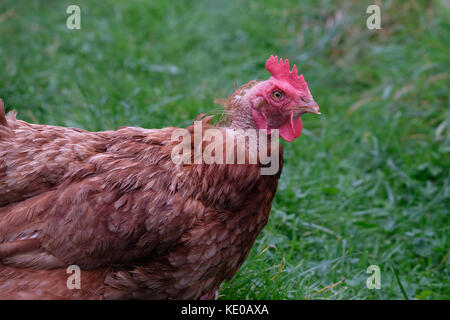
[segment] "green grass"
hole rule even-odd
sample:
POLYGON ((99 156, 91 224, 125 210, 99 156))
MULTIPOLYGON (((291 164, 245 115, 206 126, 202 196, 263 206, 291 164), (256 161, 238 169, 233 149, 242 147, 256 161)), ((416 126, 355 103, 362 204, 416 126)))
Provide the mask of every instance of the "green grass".
POLYGON ((240 85, 254 78, 268 78, 263 63, 273 53, 297 63, 322 111, 322 116, 305 115, 303 135, 293 143, 285 144, 285 165, 269 223, 258 239, 249 257, 234 279, 222 287, 221 299, 450 299, 449 270, 450 147, 449 74, 450 13, 443 1, 383 1, 381 8, 382 29, 373 31, 366 29, 366 8, 373 1, 284 1, 282 5, 269 1, 83 1, 31 1, 3 0, 0 4, 0 96, 5 100, 7 109, 17 109, 21 119, 33 122, 81 127, 90 130, 114 129, 124 125, 158 128, 171 125, 188 126, 198 113, 220 110, 212 101, 216 98, 225 98, 232 93, 234 79, 240 85), (71 3, 80 4, 82 12, 82 30, 67 31, 65 9, 71 3), (366 289, 367 267, 373 263, 381 268, 381 290, 366 289))

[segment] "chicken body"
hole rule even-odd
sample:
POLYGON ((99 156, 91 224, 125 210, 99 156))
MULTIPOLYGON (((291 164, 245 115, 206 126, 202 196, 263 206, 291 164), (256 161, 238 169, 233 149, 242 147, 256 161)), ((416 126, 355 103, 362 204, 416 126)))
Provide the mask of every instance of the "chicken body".
MULTIPOLYGON (((261 175, 260 164, 175 164, 171 158, 172 148, 180 142, 170 139, 175 128, 152 130, 126 126, 116 131, 92 132, 71 128, 31 124, 16 119, 14 114, 5 115, 0 105, 0 299, 188 299, 213 298, 221 283, 232 278, 247 256, 257 236, 267 222, 282 166, 275 175, 261 175), (80 289, 69 289, 67 268, 72 265, 80 267, 80 289)), ((208 117, 202 121, 205 127, 211 127, 208 117)), ((219 128, 225 135, 228 128, 219 128)))
POLYGON ((172 152, 181 143, 172 136, 178 128, 154 130, 126 127, 116 131, 88 132, 80 129, 31 124, 16 119, 14 113, 6 116, 0 99, 0 299, 190 299, 213 298, 222 282, 231 279, 247 257, 256 238, 267 222, 282 168, 282 147, 272 149, 272 141, 278 142, 276 130, 285 141, 292 141, 300 136, 302 129, 301 116, 306 113, 320 114, 319 107, 313 98, 303 75, 299 75, 295 64, 291 72, 288 61, 272 55, 266 62, 266 68, 273 76, 264 81, 252 81, 243 86, 224 102, 229 118, 229 127, 212 127, 209 117, 203 119, 200 127, 217 131, 226 139, 206 139, 206 130, 201 130, 200 139, 196 141, 195 125, 187 128, 190 154, 195 155, 198 147, 206 151, 214 142, 214 154, 223 148, 228 152, 228 137, 233 137, 231 145, 234 156, 242 146, 246 160, 207 164, 195 157, 180 163, 173 161, 172 152), (259 130, 259 136, 271 141, 267 147, 270 163, 258 158, 262 144, 239 141, 243 129, 259 130), (263 167, 271 166, 277 161, 273 174, 263 174, 263 167), (257 163, 250 161, 251 154, 257 154, 257 163))

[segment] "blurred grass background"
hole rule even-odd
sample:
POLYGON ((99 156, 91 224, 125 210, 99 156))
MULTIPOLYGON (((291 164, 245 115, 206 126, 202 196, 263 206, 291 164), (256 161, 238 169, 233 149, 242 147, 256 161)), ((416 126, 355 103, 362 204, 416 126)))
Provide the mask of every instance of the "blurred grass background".
POLYGON ((233 92, 233 80, 241 85, 251 80, 269 78, 263 63, 273 53, 297 63, 322 111, 322 116, 304 115, 304 132, 300 139, 285 145, 286 162, 269 223, 258 239, 249 258, 233 280, 222 287, 220 299, 449 299, 449 175, 450 154, 449 69, 449 1, 385 1, 381 2, 381 30, 368 30, 366 9, 373 1, 224 1, 60 1, 1 0, 0 5, 0 96, 5 102, 7 110, 16 109, 21 119, 37 123, 80 127, 89 130, 115 129, 125 125, 158 128, 166 126, 188 126, 198 113, 221 110, 212 100, 227 97, 233 92), (81 6, 81 30, 68 30, 66 9, 71 3, 81 6), (373 264, 381 267, 381 290, 370 290, 366 287, 367 267, 373 264))

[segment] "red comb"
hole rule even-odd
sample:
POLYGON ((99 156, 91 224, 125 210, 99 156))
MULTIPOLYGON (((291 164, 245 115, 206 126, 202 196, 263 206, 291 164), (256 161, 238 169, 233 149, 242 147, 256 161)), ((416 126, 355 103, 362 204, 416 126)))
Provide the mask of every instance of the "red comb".
POLYGON ((308 86, 304 79, 303 75, 297 76, 299 75, 295 63, 293 67, 291 72, 288 59, 285 59, 284 63, 282 58, 278 62, 278 56, 272 56, 266 61, 266 70, 270 72, 275 79, 280 80, 288 81, 291 85, 297 89, 302 90, 308 90, 308 86))

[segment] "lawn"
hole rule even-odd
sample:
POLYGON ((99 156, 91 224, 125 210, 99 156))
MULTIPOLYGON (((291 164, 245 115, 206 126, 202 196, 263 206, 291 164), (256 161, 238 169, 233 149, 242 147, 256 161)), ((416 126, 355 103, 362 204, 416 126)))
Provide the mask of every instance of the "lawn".
POLYGON ((189 125, 199 113, 220 113, 221 107, 212 102, 217 98, 227 98, 233 91, 233 81, 241 85, 253 79, 263 79, 269 76, 263 65, 271 53, 297 63, 322 111, 322 116, 308 115, 303 116, 303 136, 291 143, 285 143, 285 164, 269 222, 257 241, 248 259, 232 281, 223 284, 220 299, 450 299, 449 275, 450 143, 449 73, 450 9, 443 1, 383 1, 381 8, 381 30, 368 30, 366 9, 373 1, 173 1, 46 1, 2 0, 0 4, 0 96, 5 102, 7 110, 16 109, 21 119, 37 123, 73 126, 90 130, 116 129, 121 126, 140 126, 148 128, 189 125), (66 9, 71 3, 81 6, 81 30, 68 30, 66 9), (381 270, 380 290, 366 288, 367 268, 376 264, 381 270))

